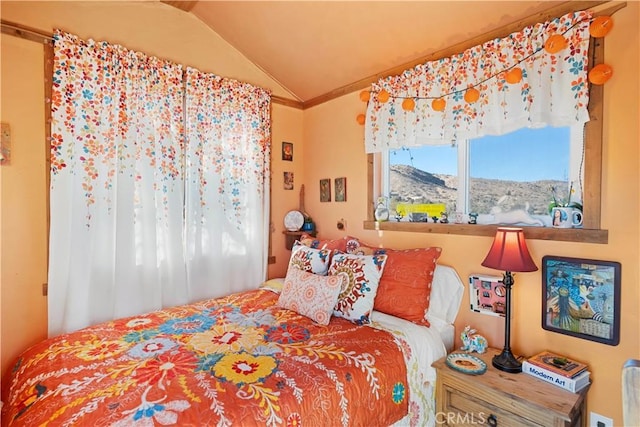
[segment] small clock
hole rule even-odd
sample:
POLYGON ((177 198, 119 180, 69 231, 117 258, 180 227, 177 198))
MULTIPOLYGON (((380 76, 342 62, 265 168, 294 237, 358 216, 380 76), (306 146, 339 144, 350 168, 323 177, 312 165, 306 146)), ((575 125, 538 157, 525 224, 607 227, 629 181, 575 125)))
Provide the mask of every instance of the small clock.
POLYGON ((296 210, 292 210, 287 213, 284 218, 284 224, 285 228, 289 231, 299 231, 304 224, 304 217, 301 212, 296 210))

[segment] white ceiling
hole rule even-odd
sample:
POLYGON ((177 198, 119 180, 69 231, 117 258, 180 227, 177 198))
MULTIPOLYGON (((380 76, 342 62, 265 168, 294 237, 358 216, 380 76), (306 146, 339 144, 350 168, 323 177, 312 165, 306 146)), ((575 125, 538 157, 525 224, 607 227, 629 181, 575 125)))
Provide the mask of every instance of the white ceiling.
POLYGON ((268 1, 162 1, 193 14, 289 91, 292 99, 305 103, 365 80, 364 87, 389 71, 449 47, 489 33, 497 28, 518 22, 536 15, 543 17, 546 11, 561 4, 586 2, 539 1, 268 1))

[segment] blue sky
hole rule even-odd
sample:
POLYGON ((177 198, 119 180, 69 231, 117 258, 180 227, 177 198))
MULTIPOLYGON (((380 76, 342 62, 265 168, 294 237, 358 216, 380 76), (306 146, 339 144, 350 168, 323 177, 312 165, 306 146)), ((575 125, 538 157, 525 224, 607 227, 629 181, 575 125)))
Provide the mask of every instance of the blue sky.
MULTIPOLYGON (((549 127, 542 129, 523 129, 500 137, 488 136, 471 143, 471 176, 475 178, 483 178, 522 181, 532 181, 546 179, 568 180, 569 158, 569 128, 556 128, 549 127)), ((391 164, 403 164, 412 165, 409 152, 413 157, 413 167, 433 173, 456 175, 456 150, 448 146, 428 147, 429 153, 422 152, 420 148, 413 148, 409 151, 400 150, 390 156, 391 164)))

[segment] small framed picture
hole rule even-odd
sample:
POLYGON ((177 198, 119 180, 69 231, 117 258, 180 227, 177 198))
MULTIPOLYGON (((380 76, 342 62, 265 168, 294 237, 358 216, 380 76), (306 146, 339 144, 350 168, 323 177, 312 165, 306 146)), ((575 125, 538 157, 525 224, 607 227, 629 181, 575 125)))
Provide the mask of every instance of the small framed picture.
POLYGON ((614 346, 618 345, 620 332, 621 265, 617 262, 550 256, 544 256, 542 260, 542 279, 543 285, 542 298, 542 327, 547 330, 614 346))
POLYGON ((283 141, 282 144, 282 160, 287 161, 293 161, 293 143, 283 141))
POLYGON ((335 201, 338 202, 345 202, 346 200, 346 177, 342 177, 340 178, 335 178, 335 201))
POLYGON ((505 317, 506 289, 502 281, 503 277, 484 275, 469 275, 469 281, 470 303, 470 309, 475 312, 496 316, 505 317))
POLYGON ((320 182, 320 201, 323 202, 330 202, 331 200, 331 179, 321 179, 320 182))
POLYGON ((293 190, 294 186, 294 173, 292 172, 284 172, 284 187, 283 185, 284 190, 293 190))

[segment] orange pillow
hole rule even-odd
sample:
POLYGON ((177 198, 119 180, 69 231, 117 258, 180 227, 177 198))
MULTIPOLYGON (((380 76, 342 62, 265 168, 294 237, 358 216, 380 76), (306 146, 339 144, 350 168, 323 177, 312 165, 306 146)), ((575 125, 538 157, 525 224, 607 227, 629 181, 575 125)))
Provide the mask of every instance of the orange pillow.
POLYGON ((347 245, 347 240, 344 238, 332 240, 323 240, 317 239, 309 234, 303 233, 300 237, 298 241, 302 244, 309 247, 317 249, 329 249, 333 251, 338 250, 346 253, 347 245))
POLYGON ((437 247, 397 250, 382 248, 370 248, 375 250, 375 254, 387 254, 387 262, 381 278, 374 304, 374 310, 389 314, 421 325, 430 326, 425 316, 430 304, 430 297, 434 273, 437 261, 441 254, 441 248, 437 247))

